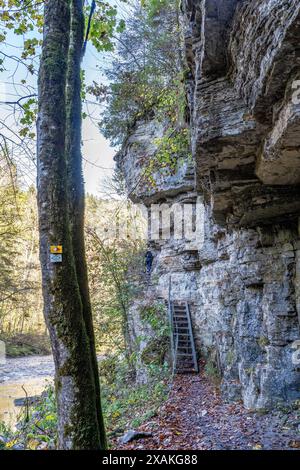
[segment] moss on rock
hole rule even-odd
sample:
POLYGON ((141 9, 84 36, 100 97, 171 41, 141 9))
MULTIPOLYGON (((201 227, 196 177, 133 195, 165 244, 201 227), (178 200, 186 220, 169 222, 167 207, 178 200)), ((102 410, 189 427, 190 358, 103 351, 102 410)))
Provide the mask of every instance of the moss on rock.
POLYGON ((147 345, 143 350, 141 354, 141 361, 146 365, 163 365, 164 361, 169 348, 169 339, 166 335, 162 337, 156 338, 151 339, 147 345))

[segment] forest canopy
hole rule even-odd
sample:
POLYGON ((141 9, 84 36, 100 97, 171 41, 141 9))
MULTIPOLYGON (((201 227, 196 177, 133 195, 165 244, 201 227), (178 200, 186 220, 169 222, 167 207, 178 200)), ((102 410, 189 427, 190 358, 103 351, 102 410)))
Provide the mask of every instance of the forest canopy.
POLYGON ((136 2, 132 7, 132 13, 126 22, 126 27, 115 38, 116 50, 117 54, 110 67, 105 71, 109 84, 94 83, 89 89, 99 102, 105 104, 104 111, 99 126, 104 135, 115 145, 123 144, 135 123, 143 119, 158 119, 166 125, 165 136, 177 134, 182 134, 182 139, 186 138, 183 131, 186 106, 185 88, 183 81, 184 72, 182 34, 180 30, 179 15, 179 0, 155 1, 136 2))

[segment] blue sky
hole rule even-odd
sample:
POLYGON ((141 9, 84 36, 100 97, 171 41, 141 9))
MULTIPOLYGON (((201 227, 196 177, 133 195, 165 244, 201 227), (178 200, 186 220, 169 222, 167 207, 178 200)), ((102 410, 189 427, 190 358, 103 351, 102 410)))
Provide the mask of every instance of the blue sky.
MULTIPOLYGON (((109 141, 104 138, 97 127, 96 121, 98 120, 101 112, 99 106, 88 105, 88 110, 94 119, 86 118, 83 124, 83 145, 84 167, 84 175, 86 183, 86 191, 90 193, 97 194, 101 188, 101 180, 112 175, 114 166, 113 157, 116 152, 110 145, 109 141)), ((101 57, 90 44, 87 49, 83 65, 85 72, 86 81, 89 85, 94 80, 98 82, 104 80, 96 66, 101 64, 101 57)))

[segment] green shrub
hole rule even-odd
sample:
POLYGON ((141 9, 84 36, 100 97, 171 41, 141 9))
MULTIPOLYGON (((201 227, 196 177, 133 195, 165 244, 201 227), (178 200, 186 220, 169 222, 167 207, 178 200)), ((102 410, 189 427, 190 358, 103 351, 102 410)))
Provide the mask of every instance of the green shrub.
POLYGON ((215 386, 219 386, 220 385, 221 377, 215 362, 210 358, 211 359, 208 359, 205 365, 205 374, 212 382, 215 386))
MULTIPOLYGON (((104 368, 106 377, 102 384, 101 390, 103 411, 108 437, 113 437, 122 433, 126 429, 139 426, 144 421, 155 415, 162 402, 167 398, 169 373, 167 367, 150 366, 150 379, 148 385, 138 385, 133 381, 131 376, 132 368, 124 359, 113 357, 105 359, 105 364, 101 374, 102 379, 104 368), (113 380, 107 380, 108 370, 113 370, 113 380)), ((0 422, 0 435, 4 437, 5 444, 0 442, 0 447, 6 450, 13 449, 16 445, 22 448, 34 450, 42 447, 51 449, 55 448, 57 431, 57 415, 54 388, 49 386, 42 395, 40 402, 29 409, 29 420, 26 419, 26 412, 21 416, 17 426, 17 431, 12 431, 0 422)))

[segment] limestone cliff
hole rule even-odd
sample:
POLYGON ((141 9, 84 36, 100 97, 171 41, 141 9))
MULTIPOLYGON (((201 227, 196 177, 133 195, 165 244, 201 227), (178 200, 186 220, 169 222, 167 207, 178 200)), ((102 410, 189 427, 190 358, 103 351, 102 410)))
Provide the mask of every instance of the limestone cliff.
POLYGON ((204 205, 204 242, 197 247, 175 238, 151 241, 155 259, 150 284, 133 306, 131 331, 139 328, 138 307, 146 299, 167 299, 170 274, 172 279, 172 295, 175 300, 189 300, 199 354, 218 359, 224 396, 229 400, 242 398, 248 408, 265 408, 282 401, 289 402, 300 398, 300 368, 292 359, 294 341, 300 339, 300 243, 298 225, 300 210, 300 0, 183 0, 182 8, 187 64, 187 93, 189 100, 193 163, 182 161, 176 174, 165 176, 157 175, 157 186, 151 190, 139 183, 145 155, 155 154, 154 136, 162 132, 154 121, 138 123, 118 156, 118 164, 125 175, 132 200, 150 205, 154 202, 193 204, 200 195, 204 205))

